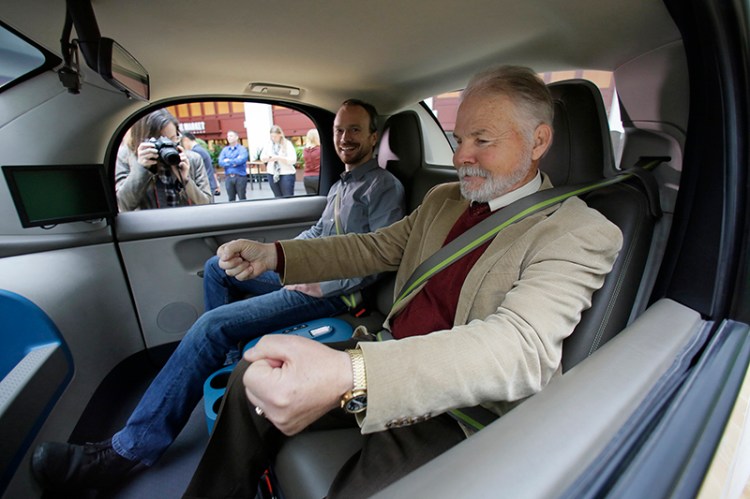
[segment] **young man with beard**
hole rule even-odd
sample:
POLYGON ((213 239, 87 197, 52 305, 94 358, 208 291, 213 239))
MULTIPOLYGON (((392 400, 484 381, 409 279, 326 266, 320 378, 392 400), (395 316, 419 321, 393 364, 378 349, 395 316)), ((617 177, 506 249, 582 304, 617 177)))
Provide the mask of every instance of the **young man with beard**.
MULTIPOLYGON (((274 457, 282 437, 342 416, 340 408, 354 414, 364 436, 363 449, 340 470, 326 497, 368 497, 466 438, 464 430, 446 411, 480 404, 499 415, 538 391, 561 372, 562 341, 571 333, 613 264, 623 240, 618 228, 578 198, 572 198, 506 227, 496 237, 468 253, 395 304, 384 324, 396 341, 360 342, 345 352, 298 337, 266 336, 245 354, 245 359, 234 370, 214 432, 185 497, 253 497, 259 475, 274 457)), ((266 244, 237 240, 218 248, 219 264, 229 276, 243 280, 275 268, 288 283, 333 279, 396 270, 397 291, 422 261, 472 226, 513 201, 552 185, 536 168, 552 141, 553 101, 544 83, 528 68, 505 66, 475 76, 463 93, 454 133, 458 145, 453 161, 461 181, 432 188, 419 208, 401 221, 374 233, 266 244)))
MULTIPOLYGON (((252 280, 239 280, 226 274, 219 266, 218 256, 206 261, 204 279, 205 312, 188 331, 173 354, 149 387, 123 429, 108 440, 92 444, 80 445, 46 442, 37 447, 32 458, 32 469, 39 482, 47 489, 69 491, 110 486, 137 468, 153 465, 166 450, 182 429, 202 395, 203 382, 213 372, 221 367, 228 353, 239 344, 290 325, 343 313, 351 303, 352 297, 377 279, 376 275, 329 280, 317 280, 283 286, 278 274, 272 271, 257 274, 252 280)), ((314 226, 296 237, 301 241, 344 233, 362 233, 378 230, 402 218, 404 214, 404 188, 392 174, 380 168, 373 156, 377 140, 377 113, 374 106, 352 98, 341 105, 334 120, 334 146, 345 167, 340 179, 331 187, 323 215, 314 226)))

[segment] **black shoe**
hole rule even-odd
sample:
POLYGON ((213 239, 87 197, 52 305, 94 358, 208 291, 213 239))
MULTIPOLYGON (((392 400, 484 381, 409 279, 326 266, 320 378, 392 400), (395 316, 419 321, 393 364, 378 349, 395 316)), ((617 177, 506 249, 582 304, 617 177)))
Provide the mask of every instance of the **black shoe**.
POLYGON ((32 472, 35 478, 45 489, 54 490, 73 490, 109 488, 117 484, 139 465, 138 462, 129 460, 116 453, 111 445, 111 439, 102 442, 80 445, 52 442, 44 442, 36 448, 33 454, 31 462, 32 472))

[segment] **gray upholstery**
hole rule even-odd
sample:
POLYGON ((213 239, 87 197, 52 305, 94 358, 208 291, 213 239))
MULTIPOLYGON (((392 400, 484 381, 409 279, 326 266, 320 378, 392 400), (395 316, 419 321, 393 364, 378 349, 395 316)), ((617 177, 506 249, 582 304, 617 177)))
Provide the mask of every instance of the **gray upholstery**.
MULTIPOLYGON (((607 276, 604 286, 594 295, 592 307, 583 313, 581 321, 572 335, 565 341, 563 351, 563 366, 566 370, 582 360, 625 327, 632 308, 646 260, 655 221, 648 208, 648 201, 640 182, 628 182, 599 190, 584 198, 589 205, 601 212, 620 227, 624 235, 624 246, 612 272, 607 276)), ((595 181, 614 169, 608 126, 599 90, 588 81, 572 80, 549 85, 555 103, 554 140, 551 149, 539 165, 557 186, 595 181)), ((361 437, 356 430, 341 430, 334 432, 313 432, 291 439, 286 443, 274 466, 286 499, 318 498, 324 497, 337 469, 353 454, 361 437)), ((413 202, 418 202, 432 185, 451 178, 442 174, 435 175, 421 167, 423 150, 419 122, 414 113, 399 113, 386 122, 387 140, 398 159, 388 159, 388 168, 401 179, 413 202), (413 141, 397 141, 395 137, 414 137, 413 141)), ((381 295, 392 291, 387 284, 378 291, 381 295)), ((390 299, 381 299, 378 306, 390 305, 390 299)), ((386 306, 380 312, 388 312, 386 306)))

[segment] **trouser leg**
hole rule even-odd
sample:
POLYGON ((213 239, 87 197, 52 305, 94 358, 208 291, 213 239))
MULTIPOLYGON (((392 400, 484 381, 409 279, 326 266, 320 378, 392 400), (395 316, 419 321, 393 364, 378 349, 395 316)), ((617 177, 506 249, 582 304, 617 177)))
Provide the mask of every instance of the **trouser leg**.
MULTIPOLYGON (((244 358, 237 364, 230 377, 217 419, 206 449, 183 497, 188 498, 206 498, 255 497, 259 477, 272 463, 280 447, 287 438, 272 425, 265 417, 258 416, 246 396, 242 381, 242 377, 249 364, 244 358)), ((336 409, 311 425, 310 430, 333 429, 351 427, 357 427, 354 418, 336 409)), ((340 350, 355 347, 356 339, 328 345, 340 350)))
MULTIPOLYGON (((252 280, 240 281, 233 277, 228 276, 224 270, 219 267, 218 257, 214 256, 206 261, 204 268, 204 303, 206 312, 235 301, 246 299, 250 296, 257 296, 280 290, 283 286, 277 273, 270 271, 265 272, 252 280)), ((235 363, 241 355, 239 343, 228 351, 224 364, 229 365, 235 363)))
POLYGON ((236 177, 226 176, 225 181, 225 186, 227 193, 228 201, 234 201, 236 197, 236 186, 235 188, 236 177))
POLYGON ((219 260, 217 256, 213 256, 206 261, 204 268, 203 288, 204 294, 204 312, 209 311, 226 304, 253 296, 261 295, 280 290, 283 286, 277 273, 272 271, 267 271, 253 279, 242 281, 228 275, 219 265, 219 260))
POLYGON ((441 416, 413 425, 365 435, 362 451, 351 458, 339 471, 328 493, 327 499, 349 499, 370 497, 465 439, 464 433, 453 419, 446 415, 441 416))
POLYGON ((230 377, 218 417, 206 449, 183 497, 188 498, 250 498, 255 497, 259 477, 268 467, 274 454, 284 437, 266 418, 257 415, 245 395, 242 376, 249 364, 242 359, 230 377))
POLYGON ((272 191, 274 195, 274 197, 281 197, 282 195, 280 186, 280 182, 275 182, 272 174, 267 174, 267 180, 272 191))
POLYGON ((312 195, 318 194, 319 176, 304 176, 303 182, 307 195, 312 195))
POLYGON ((295 178, 294 174, 289 175, 282 175, 279 184, 280 190, 283 197, 294 196, 295 178))
POLYGON ((221 306, 202 315, 190 329, 164 367, 158 374, 131 415, 125 427, 113 436, 112 443, 115 450, 124 457, 151 465, 156 462, 181 430, 201 397, 203 383, 210 374, 222 366, 229 350, 242 342, 250 340, 284 327, 305 321, 337 314, 344 310, 343 302, 336 298, 314 298, 299 292, 282 289, 273 292, 221 306))
POLYGON ((246 193, 248 180, 248 176, 240 176, 236 178, 236 189, 239 200, 246 200, 246 193))

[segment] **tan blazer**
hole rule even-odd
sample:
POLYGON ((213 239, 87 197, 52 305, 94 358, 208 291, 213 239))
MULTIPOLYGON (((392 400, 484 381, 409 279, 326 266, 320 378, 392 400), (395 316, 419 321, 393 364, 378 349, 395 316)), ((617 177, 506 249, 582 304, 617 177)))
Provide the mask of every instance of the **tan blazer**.
MULTIPOLYGON (((518 222, 500 232, 463 282, 453 328, 397 341, 359 343, 365 356, 368 391, 368 409, 361 423, 363 434, 411 424, 455 408, 481 404, 501 414, 523 399, 541 390, 560 370, 563 339, 570 334, 613 264, 623 240, 619 228, 576 197, 518 222)), ((461 197, 457 183, 439 185, 429 192, 421 206, 405 219, 374 233, 348 235, 305 241, 286 241, 282 243, 286 261, 284 283, 313 282, 397 270, 396 293, 419 263, 439 249, 453 224, 469 204, 461 197)), ((541 189, 552 187, 546 177, 541 189)))

